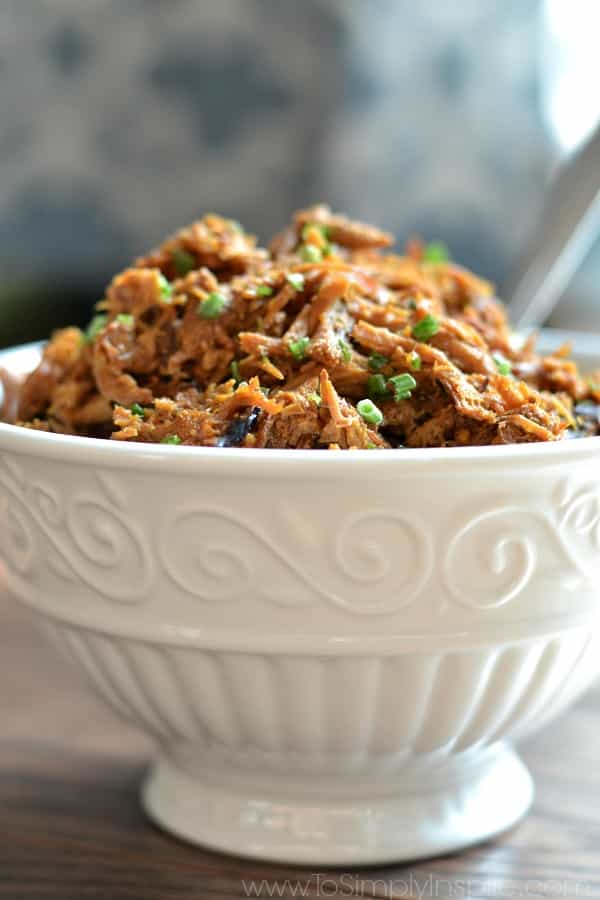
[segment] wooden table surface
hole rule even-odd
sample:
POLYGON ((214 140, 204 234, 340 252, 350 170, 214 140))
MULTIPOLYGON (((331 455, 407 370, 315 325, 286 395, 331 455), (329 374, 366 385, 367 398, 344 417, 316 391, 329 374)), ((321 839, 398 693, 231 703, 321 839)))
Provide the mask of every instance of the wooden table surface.
POLYGON ((253 880, 260 896, 419 898, 442 897, 498 898, 503 897, 600 897, 600 688, 592 689, 573 709, 521 748, 537 781, 537 797, 532 814, 517 828, 494 841, 464 853, 411 865, 346 871, 290 868, 249 862, 186 846, 161 833, 144 819, 137 800, 137 787, 153 747, 141 734, 116 719, 80 683, 74 669, 57 657, 15 602, 0 595, 0 898, 23 900, 104 898, 108 900, 215 900, 251 896, 253 880))

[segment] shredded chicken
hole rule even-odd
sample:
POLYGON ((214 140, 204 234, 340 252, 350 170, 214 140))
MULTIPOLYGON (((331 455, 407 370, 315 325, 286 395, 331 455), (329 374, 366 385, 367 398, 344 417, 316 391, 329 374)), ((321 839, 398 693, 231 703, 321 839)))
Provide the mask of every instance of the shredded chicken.
POLYGON ((583 379, 565 347, 552 356, 538 356, 533 339, 516 349, 504 309, 487 282, 413 239, 403 256, 388 252, 393 238, 379 228, 351 220, 320 205, 296 213, 291 224, 264 249, 234 221, 211 214, 180 231, 113 279, 86 333, 72 327, 57 332, 46 345, 41 362, 19 390, 18 422, 28 428, 119 440, 222 447, 373 449, 396 447, 432 447, 550 441, 599 433, 600 378, 583 379))

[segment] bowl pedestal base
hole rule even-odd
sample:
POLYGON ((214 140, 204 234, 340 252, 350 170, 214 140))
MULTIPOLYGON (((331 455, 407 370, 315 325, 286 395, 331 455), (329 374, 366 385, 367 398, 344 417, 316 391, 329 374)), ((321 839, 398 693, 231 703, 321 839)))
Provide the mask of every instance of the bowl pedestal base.
POLYGON ((320 776, 267 776, 224 769, 219 773, 192 774, 165 755, 152 768, 142 788, 143 806, 153 821, 176 836, 211 849, 263 860, 306 865, 351 865, 400 862, 450 852, 482 841, 512 826, 529 809, 533 796, 533 782, 526 768, 512 748, 498 744, 462 761, 461 757, 400 776, 381 776, 376 780, 347 777, 346 781, 320 776))

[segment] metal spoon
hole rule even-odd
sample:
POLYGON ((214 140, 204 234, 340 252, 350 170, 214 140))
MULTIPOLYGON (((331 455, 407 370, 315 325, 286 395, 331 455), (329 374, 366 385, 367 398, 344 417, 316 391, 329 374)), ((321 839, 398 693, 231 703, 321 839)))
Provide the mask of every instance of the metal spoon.
POLYGON ((517 330, 541 325, 555 307, 568 284, 600 233, 600 125, 590 139, 562 165, 552 186, 539 223, 529 247, 516 272, 502 293, 509 303, 511 320, 517 330))

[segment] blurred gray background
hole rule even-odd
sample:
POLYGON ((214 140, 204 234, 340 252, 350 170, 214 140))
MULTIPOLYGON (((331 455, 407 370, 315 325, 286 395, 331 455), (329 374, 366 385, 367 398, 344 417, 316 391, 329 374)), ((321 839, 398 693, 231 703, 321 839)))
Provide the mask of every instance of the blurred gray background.
MULTIPOLYGON (((467 0, 411 2, 397 0, 69 0, 0 0, 0 344, 44 336, 52 326, 85 319, 112 273, 174 229, 211 209, 236 218, 263 239, 285 222, 294 208, 320 200, 391 229, 401 241, 413 233, 446 240, 454 257, 500 283, 518 255, 539 211, 547 182, 560 157, 574 148, 596 121, 600 107, 598 53, 592 36, 599 34, 600 6, 587 0, 467 0)), ((600 327, 594 299, 596 269, 590 262, 581 277, 577 303, 569 305, 569 326, 600 327)))

